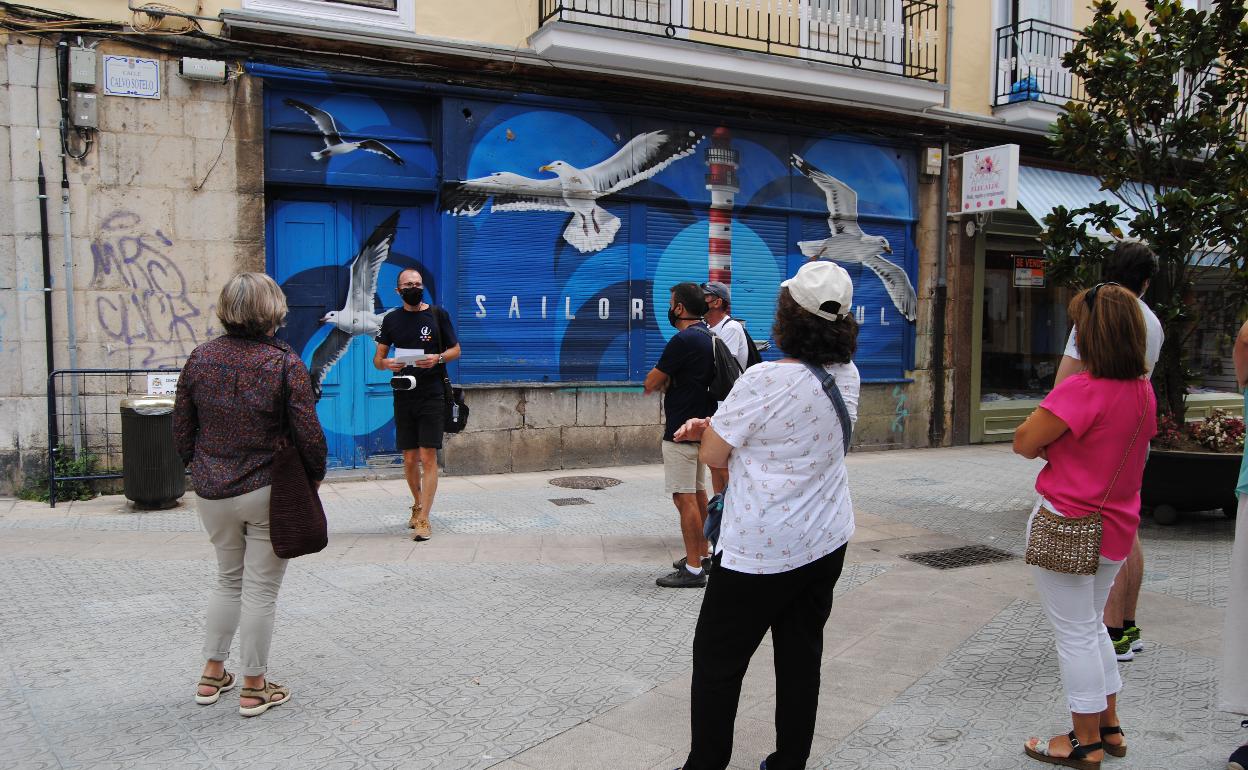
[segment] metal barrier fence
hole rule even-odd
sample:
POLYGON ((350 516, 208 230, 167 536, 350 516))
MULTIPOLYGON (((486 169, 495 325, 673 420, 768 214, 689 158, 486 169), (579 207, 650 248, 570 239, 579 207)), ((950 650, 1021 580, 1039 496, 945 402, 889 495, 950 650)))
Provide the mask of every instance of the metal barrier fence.
POLYGON ((539 0, 539 27, 551 21, 590 25, 747 50, 761 50, 771 54, 820 61, 935 82, 942 61, 943 29, 939 5, 935 0, 757 0, 539 0))
POLYGON ((148 394, 148 375, 178 375, 179 369, 161 369, 66 369, 53 371, 48 378, 48 464, 49 504, 55 508, 59 486, 69 482, 90 482, 122 478, 123 463, 120 403, 124 398, 148 394), (78 462, 64 462, 68 458, 78 462))

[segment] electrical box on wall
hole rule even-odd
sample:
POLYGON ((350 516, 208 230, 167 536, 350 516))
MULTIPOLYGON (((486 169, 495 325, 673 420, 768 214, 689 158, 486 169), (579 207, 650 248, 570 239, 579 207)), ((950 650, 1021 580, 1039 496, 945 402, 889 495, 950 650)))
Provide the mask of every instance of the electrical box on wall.
POLYGON ((97 129, 99 124, 98 115, 98 99, 95 93, 76 91, 70 94, 70 119, 72 124, 79 128, 97 129))
POLYGON ((226 65, 224 61, 203 59, 188 57, 183 57, 180 64, 179 75, 185 79, 201 80, 222 83, 226 82, 226 65))
POLYGON ((927 147, 924 153, 924 173, 928 175, 939 175, 941 171, 943 156, 942 148, 938 147, 927 147))
POLYGON ((71 85, 92 88, 97 84, 97 56, 95 51, 87 48, 76 47, 69 50, 69 78, 71 85))

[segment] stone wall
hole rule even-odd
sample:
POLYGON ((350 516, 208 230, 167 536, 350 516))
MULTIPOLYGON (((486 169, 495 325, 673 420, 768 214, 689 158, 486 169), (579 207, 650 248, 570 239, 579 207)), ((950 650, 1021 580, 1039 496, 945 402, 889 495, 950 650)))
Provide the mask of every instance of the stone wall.
MULTIPOLYGON (((260 83, 245 76, 226 84, 186 81, 177 76, 177 59, 161 60, 161 99, 104 96, 97 86, 100 126, 83 161, 69 161, 72 263, 79 368, 140 368, 179 365, 194 346, 216 335, 214 303, 222 283, 235 271, 265 269, 260 83)), ((0 183, 9 194, 0 197, 0 493, 9 493, 42 464, 47 444, 46 364, 40 222, 36 183, 39 153, 35 141, 37 113, 42 135, 42 158, 48 182, 49 241, 53 279, 53 333, 55 368, 69 367, 60 177, 56 67, 53 47, 28 37, 9 35, 0 58, 0 183)), ((152 52, 104 41, 96 53, 151 56, 152 52)), ((88 444, 95 426, 87 424, 88 444)))
POLYGON ((663 431, 660 397, 644 395, 639 388, 570 387, 480 387, 467 389, 465 398, 471 410, 468 428, 462 434, 447 437, 442 458, 447 472, 453 474, 504 473, 661 462, 660 443, 663 431))

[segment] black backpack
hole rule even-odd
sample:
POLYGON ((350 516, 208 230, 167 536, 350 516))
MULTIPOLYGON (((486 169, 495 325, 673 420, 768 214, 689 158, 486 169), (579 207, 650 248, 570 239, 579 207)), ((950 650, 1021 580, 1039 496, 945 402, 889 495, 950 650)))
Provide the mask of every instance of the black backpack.
POLYGON ((724 341, 705 325, 698 324, 693 327, 703 331, 712 338, 712 345, 714 357, 713 370, 713 377, 707 388, 709 395, 716 401, 723 401, 727 396, 740 375, 742 370, 737 360, 724 341))
POLYGON ((745 367, 747 369, 763 361, 761 354, 745 326, 744 323, 734 318, 740 324, 747 343, 747 357, 745 367))

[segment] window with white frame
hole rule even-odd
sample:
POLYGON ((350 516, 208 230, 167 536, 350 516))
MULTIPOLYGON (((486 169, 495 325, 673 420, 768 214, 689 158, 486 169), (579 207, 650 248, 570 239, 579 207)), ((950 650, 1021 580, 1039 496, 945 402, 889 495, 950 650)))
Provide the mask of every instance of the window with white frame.
POLYGON ((248 11, 302 17, 321 25, 350 27, 357 26, 407 31, 414 31, 414 5, 417 0, 242 0, 243 9, 248 11))
POLYGON ((997 0, 993 8, 995 36, 997 81, 994 103, 1021 101, 1042 101, 1060 105, 1073 96, 1074 83, 1062 64, 1062 58, 1073 46, 1076 34, 1068 27, 1072 22, 1072 0, 997 0))
POLYGON ((884 72, 901 71, 905 63, 905 27, 901 0, 801 0, 800 46, 805 57, 884 72))

